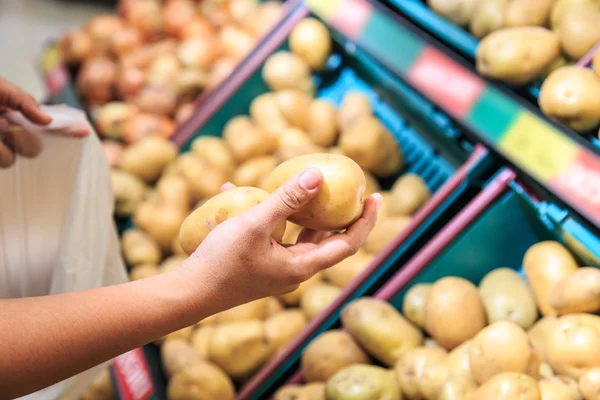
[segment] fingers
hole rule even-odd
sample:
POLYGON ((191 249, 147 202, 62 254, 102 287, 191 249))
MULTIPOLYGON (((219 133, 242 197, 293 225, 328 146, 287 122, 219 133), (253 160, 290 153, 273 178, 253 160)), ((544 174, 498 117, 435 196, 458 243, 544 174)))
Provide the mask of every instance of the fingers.
POLYGON ((330 267, 340 262, 344 259, 356 253, 362 245, 373 228, 377 220, 378 211, 381 206, 382 198, 380 194, 373 194, 366 199, 362 216, 343 233, 331 236, 325 239, 317 245, 305 251, 306 247, 301 252, 295 252, 293 246, 288 249, 295 254, 298 265, 302 268, 307 268, 310 276, 322 270, 330 267))
POLYGON ((19 126, 13 125, 7 130, 7 137, 16 153, 28 158, 33 158, 38 156, 41 152, 43 147, 42 143, 38 137, 19 126))
POLYGON ((47 125, 53 120, 50 116, 42 111, 34 98, 16 86, 1 78, 0 79, 0 106, 21 112, 24 116, 32 122, 39 125, 47 125))
POLYGON ((298 237, 296 243, 314 243, 316 244, 333 234, 330 232, 318 231, 306 228, 301 231, 298 237))
POLYGON ((317 168, 310 168, 294 176, 282 185, 266 199, 257 206, 252 209, 262 227, 272 232, 277 226, 281 222, 294 213, 298 211, 317 195, 324 178, 317 168))
POLYGON ((236 185, 235 185, 230 182, 227 182, 221 186, 220 191, 221 193, 231 189, 236 188, 236 185))
POLYGON ((4 141, 0 140, 0 168, 7 168, 13 165, 16 159, 16 156, 14 150, 9 147, 4 141))

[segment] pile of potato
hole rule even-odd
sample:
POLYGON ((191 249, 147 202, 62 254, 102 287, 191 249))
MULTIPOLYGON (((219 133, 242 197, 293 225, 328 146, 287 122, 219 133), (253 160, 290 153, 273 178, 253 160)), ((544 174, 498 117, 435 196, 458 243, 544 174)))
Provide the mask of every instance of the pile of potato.
MULTIPOLYGON (((476 66, 479 74, 518 86, 545 78, 539 97, 539 104, 543 113, 576 131, 585 133, 595 129, 600 125, 600 77, 587 68, 573 65, 600 42, 600 3, 596 0, 426 0, 431 9, 445 18, 463 27, 468 27, 472 34, 482 39, 477 49, 476 66)), ((600 54, 593 68, 599 73, 600 54)))
POLYGON ((463 278, 445 277, 432 284, 422 283, 409 288, 403 300, 402 313, 384 301, 367 297, 356 300, 343 310, 341 319, 344 330, 327 331, 310 343, 301 358, 301 371, 306 385, 292 385, 281 388, 275 395, 275 400, 354 400, 371 399, 388 400, 411 399, 444 400, 598 400, 600 396, 600 317, 593 314, 600 311, 600 270, 590 267, 579 267, 570 252, 557 242, 547 241, 533 245, 524 255, 523 268, 527 281, 511 268, 494 269, 483 278, 478 287, 463 278))
POLYGON ((275 1, 261 2, 252 0, 122 0, 118 15, 100 15, 87 22, 82 28, 69 31, 58 40, 58 47, 64 61, 76 71, 76 85, 78 93, 90 109, 98 132, 105 141, 105 148, 111 165, 115 165, 123 147, 137 142, 142 138, 154 136, 169 138, 175 131, 176 125, 185 122, 195 109, 192 103, 201 91, 214 86, 231 73, 237 64, 250 52, 257 42, 281 17, 281 4, 275 1))

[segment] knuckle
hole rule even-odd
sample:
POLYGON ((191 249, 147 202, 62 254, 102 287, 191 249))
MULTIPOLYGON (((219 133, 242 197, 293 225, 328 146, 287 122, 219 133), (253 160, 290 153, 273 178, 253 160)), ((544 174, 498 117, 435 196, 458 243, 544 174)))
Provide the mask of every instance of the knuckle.
POLYGON ((290 209, 296 209, 300 207, 302 203, 303 197, 303 193, 295 187, 290 185, 283 190, 279 192, 280 199, 283 204, 290 209))

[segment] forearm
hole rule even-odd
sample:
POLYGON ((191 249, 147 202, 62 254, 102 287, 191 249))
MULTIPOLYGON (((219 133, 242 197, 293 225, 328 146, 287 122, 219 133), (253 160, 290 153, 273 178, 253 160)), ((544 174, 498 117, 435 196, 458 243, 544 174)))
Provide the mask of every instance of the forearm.
POLYGON ((0 398, 14 398, 40 389, 67 378, 134 348, 138 347, 178 329, 188 326, 218 310, 213 290, 207 285, 206 290, 190 283, 185 271, 176 271, 147 279, 116 286, 58 295, 0 301, 0 329, 2 333, 3 349, 0 359, 0 398))

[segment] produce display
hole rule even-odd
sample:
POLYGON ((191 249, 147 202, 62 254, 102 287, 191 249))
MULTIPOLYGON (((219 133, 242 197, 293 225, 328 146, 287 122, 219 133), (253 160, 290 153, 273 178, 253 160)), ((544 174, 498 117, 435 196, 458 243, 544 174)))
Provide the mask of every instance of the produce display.
POLYGON ((513 86, 519 86, 543 80, 538 97, 539 106, 544 114, 578 132, 587 133, 596 130, 600 124, 599 98, 600 88, 600 67, 597 62, 593 70, 574 64, 600 43, 600 3, 593 0, 427 0, 427 5, 435 12, 446 19, 468 30, 476 37, 481 39, 476 52, 476 67, 478 72, 484 76, 499 80, 513 86))
POLYGON ((558 242, 544 241, 533 245, 525 253, 522 261, 524 277, 517 271, 509 268, 492 269, 477 285, 461 277, 448 276, 431 283, 421 283, 408 289, 402 300, 402 313, 386 301, 370 297, 362 297, 347 305, 341 315, 342 328, 326 331, 311 342, 302 355, 300 369, 305 383, 281 387, 274 396, 275 400, 307 399, 314 400, 376 399, 383 400, 417 399, 434 400, 511 400, 515 399, 544 400, 599 399, 600 377, 600 317, 595 315, 600 309, 597 280, 600 272, 597 268, 579 266, 572 254, 558 242))

